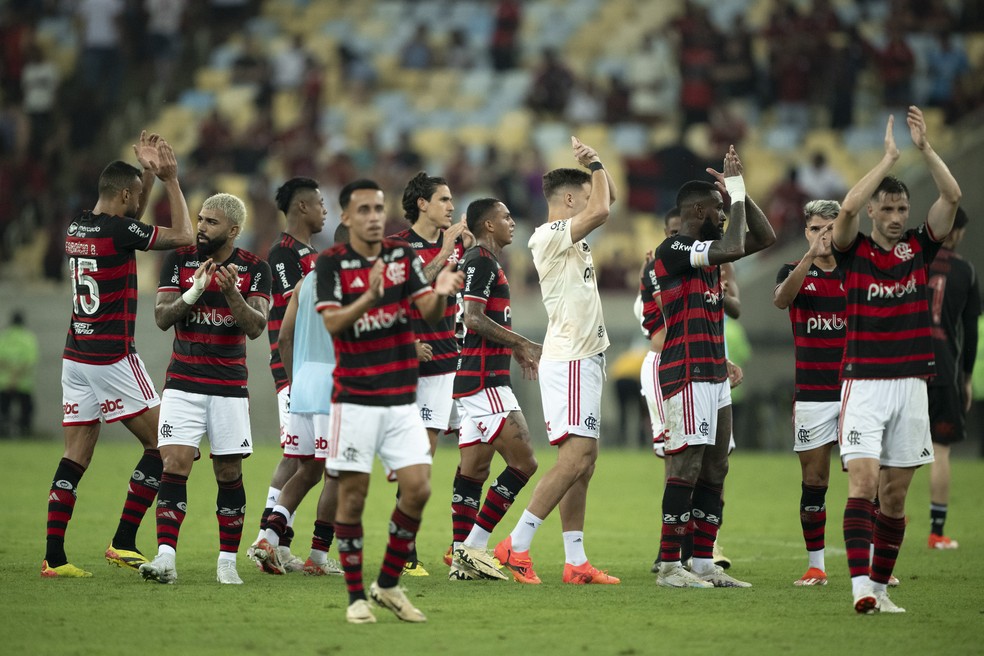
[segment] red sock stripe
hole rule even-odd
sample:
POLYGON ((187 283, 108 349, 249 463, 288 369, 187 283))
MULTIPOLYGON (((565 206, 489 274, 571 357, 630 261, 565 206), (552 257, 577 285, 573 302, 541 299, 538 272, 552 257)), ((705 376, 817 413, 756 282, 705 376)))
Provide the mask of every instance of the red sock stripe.
POLYGON ((319 551, 328 552, 334 537, 334 526, 332 522, 316 521, 314 526, 311 549, 319 551))
POLYGON ((887 584, 891 576, 904 538, 905 526, 904 518, 892 518, 879 513, 875 522, 873 532, 874 552, 871 562, 871 578, 874 582, 887 584))
POLYGON ((61 489, 52 489, 49 494, 47 518, 47 537, 57 537, 63 539, 74 510, 76 498, 72 491, 61 489))
POLYGON ((720 526, 701 519, 691 522, 693 530, 693 558, 713 558, 713 546, 720 526))
POLYGON ((344 577, 350 597, 359 597, 364 598, 364 589, 362 569, 363 565, 363 528, 361 524, 349 524, 335 523, 335 536, 341 564, 344 572, 344 577))
POLYGON ((858 498, 848 498, 844 512, 843 527, 845 545, 847 553, 848 565, 851 577, 868 575, 870 571, 870 547, 872 539, 872 514, 874 506, 870 500, 858 498))
POLYGON ((414 548, 416 536, 420 526, 420 520, 412 518, 396 507, 391 517, 389 538, 381 570, 381 577, 398 579, 414 548))
POLYGON ((687 533, 694 485, 685 480, 671 477, 666 481, 662 505, 663 520, 661 532, 660 552, 662 561, 667 562, 679 561, 681 546, 687 533))

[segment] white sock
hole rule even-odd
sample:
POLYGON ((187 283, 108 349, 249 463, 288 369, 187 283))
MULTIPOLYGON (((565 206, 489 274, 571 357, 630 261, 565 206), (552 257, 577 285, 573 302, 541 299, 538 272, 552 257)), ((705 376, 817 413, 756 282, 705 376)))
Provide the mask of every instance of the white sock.
POLYGON ((476 524, 474 524, 467 538, 464 540, 463 544, 469 547, 486 550, 491 534, 476 524))
POLYGON ((855 576, 851 578, 852 592, 855 595, 859 594, 863 586, 864 587, 868 587, 872 585, 872 583, 867 575, 860 576, 855 576))
POLYGON ((524 552, 529 550, 533 537, 543 521, 525 509, 520 519, 511 534, 513 551, 524 552))
POLYGON ((234 563, 236 562, 236 558, 237 554, 231 552, 219 551, 218 562, 225 561, 230 561, 234 563))
POLYGON ((166 545, 159 545, 158 551, 158 555, 169 555, 173 557, 176 556, 176 552, 174 548, 170 546, 166 545))
POLYGON ((584 531, 568 531, 562 533, 564 544, 566 563, 576 566, 583 565, 588 560, 585 554, 584 545, 584 531))
POLYGON ((825 549, 820 549, 820 550, 808 552, 809 564, 809 568, 816 568, 825 572, 825 549))
POLYGON ((872 587, 874 592, 878 593, 879 592, 883 593, 887 591, 887 584, 884 583, 872 582, 872 587))
POLYGON ((319 565, 323 565, 327 563, 327 552, 313 549, 310 552, 309 559, 315 564, 319 565))
POLYGON ((699 558, 693 557, 691 563, 691 572, 698 574, 703 574, 708 573, 714 570, 715 566, 713 558, 699 558))
POLYGON ((280 536, 271 527, 263 531, 263 536, 270 545, 275 549, 280 546, 280 536))
POLYGON ((265 508, 272 508, 277 505, 281 491, 279 488, 269 487, 266 501, 265 508))
POLYGON ((286 508, 279 505, 274 509, 283 512, 288 517, 287 526, 292 528, 295 520, 296 513, 286 513, 286 508))

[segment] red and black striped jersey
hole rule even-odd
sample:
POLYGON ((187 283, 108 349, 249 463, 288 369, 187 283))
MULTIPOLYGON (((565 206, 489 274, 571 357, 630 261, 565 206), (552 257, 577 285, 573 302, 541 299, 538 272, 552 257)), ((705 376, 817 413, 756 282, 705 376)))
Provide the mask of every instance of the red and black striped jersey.
MULTIPOLYGON (((455 317, 457 313, 457 298, 451 295, 448 299, 444 316, 439 324, 435 327, 424 321, 416 307, 410 306, 411 323, 419 339, 432 346, 432 360, 428 362, 419 362, 420 376, 432 376, 454 372, 459 356, 455 334, 455 317)), ((439 234, 437 242, 429 242, 415 232, 411 227, 388 237, 391 239, 404 241, 412 247, 423 265, 429 264, 439 253, 443 245, 444 231, 439 234)), ((458 263, 464 252, 463 241, 459 238, 446 262, 458 263)))
MULTIPOLYGON (((794 401, 813 402, 836 402, 840 400, 840 383, 839 372, 843 356, 846 336, 846 298, 843 275, 840 269, 827 272, 814 265, 810 269, 789 309, 795 348, 795 380, 794 401)), ((798 263, 783 265, 777 275, 777 286, 786 280, 798 263)))
POLYGON ((289 382, 281 360, 278 347, 279 331, 289 300, 298 281, 313 269, 318 253, 312 246, 302 243, 287 233, 281 233, 279 241, 269 250, 268 261, 273 276, 272 287, 272 301, 267 326, 267 330, 271 349, 270 358, 270 367, 278 393, 288 386, 289 382))
POLYGON ((643 304, 642 315, 642 327, 648 339, 664 328, 663 313, 659 303, 656 299, 660 295, 660 290, 654 260, 646 261, 645 270, 641 278, 639 291, 643 304))
POLYGON ((958 374, 973 372, 977 343, 977 319, 981 313, 980 291, 974 267, 957 253, 947 248, 942 247, 930 266, 928 284, 930 299, 931 332, 936 360, 936 374, 931 385, 948 386, 957 385, 961 379, 958 374))
POLYGON ((71 223, 68 229, 64 248, 69 261, 73 307, 63 358, 89 364, 111 364, 134 352, 134 324, 137 311, 137 278, 135 250, 151 250, 158 236, 158 228, 130 218, 92 213, 87 211, 71 223))
POLYGON ((722 382, 727 379, 723 327, 723 297, 718 266, 692 268, 690 254, 696 239, 679 234, 666 239, 657 249, 654 267, 660 292, 666 329, 666 338, 660 358, 659 377, 663 397, 668 398, 679 392, 690 382, 722 382))
MULTIPOLYGON (((235 397, 247 397, 246 334, 239 326, 214 276, 200 298, 191 308, 187 316, 174 324, 173 352, 166 376, 165 388, 212 396, 235 397)), ((244 297, 260 296, 269 300, 271 287, 271 275, 269 265, 250 252, 237 248, 221 266, 235 264, 239 270, 238 288, 244 297)), ((201 262, 196 246, 188 246, 169 253, 162 265, 158 292, 182 293, 192 287, 194 274, 201 262)))
MULTIPOLYGON (((380 256, 384 263, 384 293, 381 299, 341 334, 333 336, 336 363, 332 401, 374 406, 392 406, 415 403, 418 377, 418 362, 414 345, 416 336, 409 320, 410 301, 434 292, 425 278, 421 261, 407 242, 384 239, 380 256)), ((366 259, 347 244, 339 244, 324 251, 316 261, 317 285, 315 306, 318 313, 329 307, 343 307, 353 303, 368 290, 370 270, 377 258, 366 259)))
POLYGON ((942 244, 934 240, 924 223, 919 228, 907 230, 891 251, 885 251, 867 235, 859 233, 851 246, 843 251, 832 249, 838 266, 844 270, 847 299, 847 338, 841 378, 892 379, 914 377, 929 378, 935 373, 935 358, 931 341, 927 283, 929 266, 942 244))
MULTIPOLYGON (((488 339, 466 329, 463 346, 454 381, 453 396, 457 398, 472 395, 485 388, 511 386, 510 369, 511 347, 488 339)), ((511 330, 511 316, 509 284, 504 271, 493 253, 482 246, 476 246, 465 252, 461 267, 466 279, 461 293, 464 301, 482 303, 485 307, 485 315, 497 324, 511 330)))

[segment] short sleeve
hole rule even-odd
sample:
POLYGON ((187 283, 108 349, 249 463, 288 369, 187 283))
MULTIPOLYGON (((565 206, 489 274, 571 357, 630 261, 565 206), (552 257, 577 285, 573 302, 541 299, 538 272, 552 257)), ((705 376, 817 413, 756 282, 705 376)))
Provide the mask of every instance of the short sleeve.
POLYGON ((149 251, 157 240, 158 228, 133 219, 123 218, 117 225, 117 229, 114 233, 113 240, 116 247, 121 250, 139 251, 149 251))
MULTIPOLYGON (((415 298, 427 291, 433 290, 424 273, 424 267, 420 259, 412 248, 408 245, 403 247, 406 251, 401 259, 407 269, 406 282, 407 295, 411 298, 415 298)), ((398 263, 394 262, 388 266, 392 266, 398 263)))
POLYGON ((251 279, 250 288, 246 296, 260 296, 269 300, 271 295, 272 280, 271 279, 271 270, 269 265, 266 261, 259 260, 250 267, 251 279))
POLYGON ((549 269, 553 263, 562 258, 566 250, 573 246, 570 230, 571 218, 542 225, 535 230, 528 243, 532 253, 535 265, 538 270, 549 269))
POLYGON ((486 303, 491 296, 493 286, 497 278, 498 270, 494 262, 488 257, 475 256, 467 258, 464 262, 465 283, 461 293, 465 300, 486 303))
POLYGON ((776 281, 777 286, 781 284, 788 278, 790 274, 793 270, 797 264, 791 264, 787 263, 782 266, 777 274, 776 281))
POLYGON ((289 297, 297 283, 302 278, 303 273, 299 258, 293 249, 280 247, 274 249, 269 258, 269 266, 274 277, 271 288, 271 292, 278 295, 289 297))
POLYGON ((178 255, 176 251, 172 250, 167 253, 160 269, 160 274, 158 292, 180 292, 180 264, 178 255))
POLYGON ((341 307, 343 299, 342 286, 339 262, 336 258, 322 254, 316 259, 315 270, 316 274, 315 305, 316 311, 320 312, 327 307, 341 307))

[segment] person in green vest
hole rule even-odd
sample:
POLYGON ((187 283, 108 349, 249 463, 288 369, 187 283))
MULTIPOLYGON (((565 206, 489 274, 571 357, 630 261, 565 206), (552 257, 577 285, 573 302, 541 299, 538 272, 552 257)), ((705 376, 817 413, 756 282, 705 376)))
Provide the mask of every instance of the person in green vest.
POLYGON ((5 437, 31 435, 34 410, 33 396, 39 353, 38 341, 34 334, 26 328, 23 314, 19 311, 14 311, 11 317, 10 325, 0 332, 0 436, 5 437), (13 408, 16 404, 19 411, 17 421, 13 421, 13 408))

